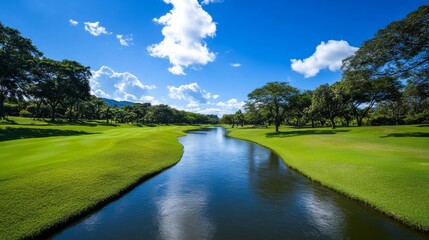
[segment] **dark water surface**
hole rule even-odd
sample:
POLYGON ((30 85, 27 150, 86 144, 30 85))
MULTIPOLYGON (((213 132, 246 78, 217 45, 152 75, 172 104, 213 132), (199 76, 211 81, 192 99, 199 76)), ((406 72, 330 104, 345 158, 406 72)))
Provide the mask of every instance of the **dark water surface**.
POLYGON ((417 239, 425 237, 360 204, 346 198, 307 179, 298 173, 289 169, 277 155, 268 149, 249 142, 226 137, 224 128, 213 128, 191 132, 186 136, 179 139, 184 146, 184 155, 177 165, 145 182, 124 196, 55 235, 52 239, 166 239, 181 240, 204 239, 246 239, 345 239, 417 239))

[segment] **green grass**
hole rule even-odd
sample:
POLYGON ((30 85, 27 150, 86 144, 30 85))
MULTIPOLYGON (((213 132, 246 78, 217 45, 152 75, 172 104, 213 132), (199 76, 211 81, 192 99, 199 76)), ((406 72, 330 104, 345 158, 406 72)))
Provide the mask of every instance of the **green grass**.
POLYGON ((183 152, 183 146, 178 142, 177 137, 184 135, 184 131, 196 127, 184 126, 140 127, 129 125, 110 126, 99 123, 84 122, 79 125, 70 125, 64 124, 54 125, 39 121, 34 122, 30 119, 18 118, 11 118, 9 122, 3 122, 0 127, 0 239, 15 239, 32 237, 65 223, 96 207, 137 183, 144 177, 160 171, 178 162, 183 152))
POLYGON ((288 128, 277 134, 271 129, 235 128, 230 130, 230 136, 255 142, 270 148, 279 154, 289 166, 298 170, 308 177, 338 191, 343 193, 354 199, 360 200, 381 211, 411 226, 429 232, 429 124, 419 126, 397 126, 340 128, 336 130, 325 128, 306 128, 300 129, 288 128))

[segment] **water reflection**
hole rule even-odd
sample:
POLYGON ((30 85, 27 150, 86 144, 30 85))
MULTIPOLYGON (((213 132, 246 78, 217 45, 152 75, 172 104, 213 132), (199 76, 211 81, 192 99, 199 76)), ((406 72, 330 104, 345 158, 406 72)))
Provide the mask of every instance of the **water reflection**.
POLYGON ((211 239, 215 228, 214 224, 211 222, 206 213, 206 209, 208 201, 208 193, 203 189, 191 189, 187 192, 185 182, 173 178, 168 183, 167 189, 164 195, 159 198, 156 202, 158 211, 157 215, 157 219, 159 226, 159 239, 175 239, 179 240, 196 239, 211 239))
POLYGON ((318 191, 313 191, 310 189, 304 193, 300 194, 300 200, 303 206, 307 212, 306 219, 310 222, 316 227, 316 231, 308 235, 312 235, 315 237, 321 236, 326 236, 333 239, 345 239, 344 233, 345 225, 347 225, 344 215, 341 209, 335 205, 335 204, 329 196, 325 196, 318 194, 318 191))
POLYGON ((175 239, 179 240, 208 239, 247 239, 409 239, 414 239, 426 237, 388 219, 384 216, 319 185, 310 181, 298 173, 289 170, 278 156, 268 149, 252 143, 226 137, 224 128, 213 128, 189 133, 180 139, 185 151, 180 162, 172 168, 145 182, 123 197, 54 236, 55 239, 175 239))

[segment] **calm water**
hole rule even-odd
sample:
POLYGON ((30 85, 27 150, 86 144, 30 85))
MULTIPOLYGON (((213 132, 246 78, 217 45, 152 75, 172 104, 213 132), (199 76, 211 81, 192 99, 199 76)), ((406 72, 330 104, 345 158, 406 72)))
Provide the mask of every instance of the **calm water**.
POLYGON ((206 130, 191 132, 180 140, 185 150, 181 161, 174 167, 145 182, 124 196, 54 236, 53 239, 166 239, 181 240, 204 239, 315 239, 418 239, 424 236, 390 220, 378 213, 308 180, 300 174, 288 169, 279 157, 268 149, 252 143, 226 137, 224 128, 212 128, 206 130))

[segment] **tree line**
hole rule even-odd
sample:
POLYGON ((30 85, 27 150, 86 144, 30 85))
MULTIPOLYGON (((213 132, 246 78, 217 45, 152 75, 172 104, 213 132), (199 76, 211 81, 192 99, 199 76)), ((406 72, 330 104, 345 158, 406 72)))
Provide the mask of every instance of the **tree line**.
POLYGON ((149 124, 216 124, 219 118, 215 115, 205 115, 178 110, 162 104, 153 106, 149 103, 137 103, 118 108, 107 105, 102 99, 90 94, 89 80, 91 76, 90 68, 71 60, 58 61, 44 57, 31 40, 23 37, 19 31, 5 26, 0 21, 0 120, 8 116, 18 116, 38 118, 50 118, 52 122, 60 119, 66 119, 71 122, 83 120, 98 120, 103 119, 107 122, 149 124))
POLYGON ((357 125, 376 125, 429 123, 429 5, 424 5, 401 20, 392 22, 384 28, 378 31, 372 39, 365 41, 355 54, 343 60, 342 68, 343 72, 341 80, 330 85, 325 84, 312 91, 301 91, 284 82, 271 82, 249 93, 244 114, 241 110, 233 114, 224 115, 220 121, 233 126, 248 124, 258 125, 269 124, 275 125, 277 132, 281 124, 300 126, 312 125, 312 127, 330 125, 333 129, 339 124, 344 126, 357 125))

